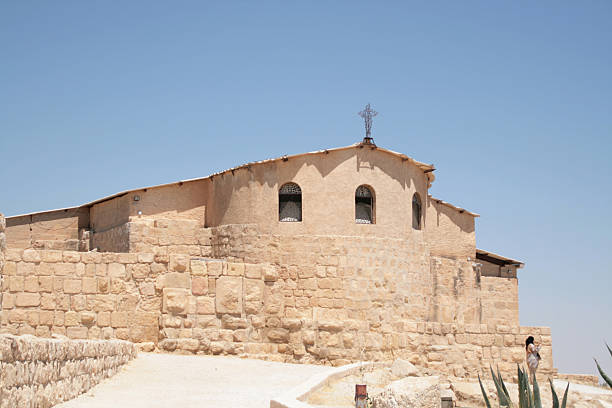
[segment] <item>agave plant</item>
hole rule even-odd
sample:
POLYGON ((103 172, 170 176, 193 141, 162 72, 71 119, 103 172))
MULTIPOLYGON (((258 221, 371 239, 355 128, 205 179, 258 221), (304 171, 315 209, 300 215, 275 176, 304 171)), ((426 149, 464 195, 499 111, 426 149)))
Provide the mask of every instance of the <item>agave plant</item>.
MULTIPOLYGON (((610 387, 612 387, 612 379, 609 379, 611 378, 607 376, 601 368, 596 359, 594 359, 596 363, 598 371, 604 380, 608 385, 610 387)), ((606 342, 606 346, 611 356, 612 356, 612 351, 606 342)))
MULTIPOLYGON (((533 392, 530 386, 528 374, 517 365, 519 384, 518 383, 519 399, 519 403, 518 408, 541 408, 542 406, 539 387, 535 378, 533 382, 533 392)), ((516 408, 511 400, 507 389, 498 368, 497 376, 491 367, 491 372, 498 396, 499 407, 516 408)), ((565 391, 561 405, 559 405, 559 400, 551 380, 549 379, 553 400, 553 408, 566 408, 569 382, 565 391)), ((483 396, 487 408, 491 408, 490 402, 479 375, 478 377, 480 386, 483 396)))

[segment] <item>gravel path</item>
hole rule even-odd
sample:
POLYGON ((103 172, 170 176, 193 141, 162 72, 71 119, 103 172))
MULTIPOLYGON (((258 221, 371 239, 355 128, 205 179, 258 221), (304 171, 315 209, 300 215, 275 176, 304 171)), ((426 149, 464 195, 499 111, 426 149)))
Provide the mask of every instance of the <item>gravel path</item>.
POLYGON ((228 357, 206 356, 192 356, 168 354, 142 353, 113 377, 104 381, 86 393, 75 399, 55 406, 61 408, 92 408, 125 407, 136 408, 175 407, 187 408, 192 407, 238 408, 243 407, 268 408, 270 399, 287 389, 304 381, 314 374, 325 372, 332 368, 323 366, 290 364, 228 357))

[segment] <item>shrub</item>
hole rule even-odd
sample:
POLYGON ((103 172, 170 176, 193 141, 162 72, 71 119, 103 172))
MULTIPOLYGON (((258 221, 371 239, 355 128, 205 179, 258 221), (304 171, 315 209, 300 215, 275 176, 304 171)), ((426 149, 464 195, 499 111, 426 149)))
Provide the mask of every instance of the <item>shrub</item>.
MULTIPOLYGON (((535 378, 533 380, 533 391, 530 386, 528 374, 517 365, 518 376, 519 408, 541 408, 542 406, 539 387, 535 378)), ((498 396, 499 407, 504 407, 513 408, 515 407, 510 398, 509 393, 498 369, 497 376, 491 367, 491 372, 498 396)), ((566 408, 569 382, 564 394, 562 404, 559 406, 559 400, 554 388, 551 380, 549 378, 553 400, 553 408, 566 408)), ((478 377, 480 386, 483 396, 487 408, 491 408, 490 402, 479 375, 478 377)))

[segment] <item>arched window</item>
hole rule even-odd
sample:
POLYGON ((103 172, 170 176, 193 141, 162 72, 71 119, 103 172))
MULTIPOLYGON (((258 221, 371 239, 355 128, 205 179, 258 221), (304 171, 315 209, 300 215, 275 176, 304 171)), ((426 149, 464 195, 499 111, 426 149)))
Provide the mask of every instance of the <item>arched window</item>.
POLYGON ((279 189, 279 221, 284 222, 302 222, 302 194, 301 189, 296 183, 286 183, 279 189))
POLYGON ((412 225, 413 229, 420 230, 422 223, 422 205, 421 200, 418 193, 414 193, 412 201, 412 225))
POLYGON ((357 189, 355 193, 355 222, 359 224, 373 224, 375 220, 374 217, 374 196, 372 190, 368 187, 364 185, 360 185, 357 189))

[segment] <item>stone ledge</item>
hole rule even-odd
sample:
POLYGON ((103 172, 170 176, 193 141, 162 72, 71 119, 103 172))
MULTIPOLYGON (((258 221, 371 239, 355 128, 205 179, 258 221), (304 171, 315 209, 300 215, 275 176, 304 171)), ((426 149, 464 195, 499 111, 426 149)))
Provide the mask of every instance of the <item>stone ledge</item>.
POLYGON ((0 362, 3 380, 0 384, 0 408, 22 406, 50 407, 87 391, 105 378, 112 376, 125 364, 137 356, 136 346, 130 342, 118 340, 70 340, 66 338, 40 338, 28 335, 20 336, 1 334, 0 339, 0 362))

